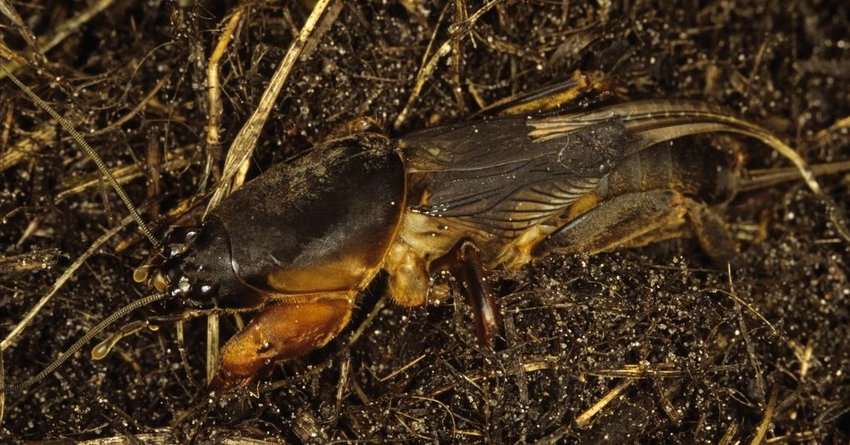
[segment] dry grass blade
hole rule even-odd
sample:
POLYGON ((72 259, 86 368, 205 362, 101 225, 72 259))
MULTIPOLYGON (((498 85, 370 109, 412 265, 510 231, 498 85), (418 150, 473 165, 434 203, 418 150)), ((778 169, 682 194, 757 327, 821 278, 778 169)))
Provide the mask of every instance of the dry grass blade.
POLYGON ((423 359, 427 357, 427 355, 421 355, 412 360, 401 367, 393 371, 389 374, 383 377, 377 377, 378 381, 383 383, 395 377, 409 369, 414 366, 418 363, 423 359))
POLYGON ((42 249, 36 249, 32 251, 16 255, 6 256, 0 255, 0 275, 5 274, 12 274, 48 268, 55 264, 60 253, 59 249, 51 248, 46 248, 42 249))
MULTIPOLYGON (((39 382, 58 369, 71 357, 81 350, 91 340, 117 321, 137 309, 165 299, 170 295, 166 293, 150 294, 142 299, 137 299, 115 311, 88 330, 71 345, 60 354, 37 374, 21 382, 4 388, 5 392, 19 393, 39 382)), ((115 341, 107 340, 95 346, 91 353, 92 358, 97 359, 102 358, 109 350, 115 341)), ((148 326, 147 321, 138 321, 128 325, 117 333, 119 337, 129 333, 134 333, 142 326, 148 326)))
POLYGON ((636 381, 632 379, 626 379, 608 392, 608 393, 590 407, 575 418, 575 426, 580 429, 588 427, 595 416, 610 403, 620 395, 624 391, 636 381))
POLYGON ((764 443, 766 435, 775 414, 776 403, 778 396, 778 387, 774 386, 771 391, 770 397, 764 412, 762 420, 759 424, 754 436, 750 442, 750 445, 759 445, 764 443))
POLYGON ((618 369, 600 369, 590 371, 586 374, 598 377, 639 379, 650 378, 675 378, 687 376, 687 371, 673 368, 666 364, 662 364, 651 366, 639 364, 628 364, 618 369))
MULTIPOLYGON (((58 193, 53 201, 59 203, 74 195, 95 187, 99 186, 104 182, 99 178, 93 178, 74 184, 68 184, 65 189, 58 193)), ((145 173, 139 165, 135 164, 124 166, 111 171, 118 184, 123 185, 140 178, 145 177, 145 173)), ((176 171, 184 168, 189 165, 188 159, 181 157, 177 157, 173 160, 165 162, 161 167, 167 171, 176 171)))
POLYGON ((108 125, 103 128, 89 133, 88 136, 93 137, 105 134, 115 130, 129 121, 138 114, 143 111, 148 104, 153 100, 162 87, 166 84, 168 80, 167 78, 163 78, 158 82, 154 88, 149 91, 141 101, 129 112, 114 122, 108 125))
MULTIPOLYGON (((55 140, 57 134, 55 125, 49 121, 38 124, 37 128, 26 137, 20 139, 10 146, 8 150, 3 152, 0 156, 0 173, 16 165, 21 162, 31 158, 36 155, 53 140, 55 140)), ((74 122, 74 116, 67 117, 74 122)))
POLYGON ((0 12, 13 22, 18 29, 19 32, 26 41, 28 45, 34 48, 36 47, 36 39, 34 35, 26 25, 23 20, 12 5, 6 0, 0 0, 0 12))
MULTIPOLYGON (((729 288, 729 292, 733 297, 736 303, 736 307, 739 329, 745 345, 754 374, 756 385, 756 392, 762 401, 765 395, 763 372, 760 362, 754 349, 753 343, 743 315, 743 311, 738 303, 739 299, 735 290, 731 264, 727 264, 727 272, 729 288)), ((772 325, 765 320, 765 321, 773 330, 774 336, 776 332, 772 325)))
POLYGON ((107 167, 104 161, 67 119, 61 115, 4 67, 0 64, 0 70, 6 73, 15 85, 22 91, 41 109, 53 118, 72 138, 76 143, 81 151, 86 154, 97 167, 129 212, 132 218, 138 224, 138 229, 156 249, 162 248, 159 240, 153 236, 140 214, 128 196, 107 167))
MULTIPOLYGON (((101 12, 110 7, 115 0, 98 0, 80 13, 54 29, 52 33, 37 40, 41 42, 38 46, 38 52, 45 53, 53 48, 75 32, 84 24, 101 12)), ((6 70, 13 73, 22 65, 17 57, 14 61, 4 66, 6 70)), ((0 80, 7 76, 6 71, 0 71, 0 80)))
MULTIPOLYGON (((5 365, 3 359, 3 352, 4 351, 0 350, 0 388, 5 388, 5 365)), ((0 428, 3 424, 3 419, 5 411, 5 391, 0 391, 0 428)))
POLYGON ((220 345, 219 336, 219 313, 212 313, 207 316, 207 330, 206 377, 206 381, 209 385, 215 375, 215 374, 219 361, 219 349, 220 345))
MULTIPOLYGON (((80 445, 134 445, 138 444, 155 445, 168 445, 173 444, 177 441, 174 435, 171 431, 162 431, 135 435, 131 436, 115 436, 77 442, 80 445)), ((219 439, 221 445, 278 445, 282 442, 275 440, 260 440, 249 437, 245 437, 237 435, 232 436, 219 439)))
POLYGON ((504 3, 504 0, 491 0, 485 4, 474 13, 451 25, 449 32, 454 36, 461 34, 467 33, 482 16, 500 3, 504 3))
POLYGON ((48 293, 43 296, 4 339, 0 344, 0 351, 4 351, 10 347, 38 313, 52 298, 56 293, 74 274, 80 266, 109 240, 134 220, 131 216, 127 216, 116 226, 109 230, 93 242, 89 248, 79 257, 68 268, 53 285, 48 293))
POLYGON ((439 61, 451 52, 453 40, 448 40, 441 45, 422 67, 417 75, 416 81, 412 90, 404 107, 395 120, 393 124, 394 128, 398 129, 403 125, 407 118, 413 105, 419 96, 426 81, 432 76, 438 65, 439 61))
POLYGON ((298 36, 292 44, 271 79, 259 102, 258 106, 236 136, 228 151, 223 170, 221 183, 214 193, 207 207, 207 211, 217 206, 220 201, 229 194, 235 183, 241 182, 237 177, 238 173, 248 161, 255 147, 257 139, 272 109, 283 86, 293 69, 295 64, 312 40, 319 40, 338 14, 342 7, 342 2, 330 0, 320 0, 316 4, 298 36))
POLYGON ((738 431, 738 422, 732 421, 724 433, 721 439, 718 443, 718 445, 727 445, 732 444, 735 437, 738 431))
POLYGON ((212 54, 209 59, 207 70, 207 77, 208 89, 207 93, 208 109, 208 122, 206 140, 207 145, 210 149, 217 150, 220 142, 222 106, 221 99, 220 70, 220 62, 225 53, 232 38, 244 15, 245 8, 240 7, 231 15, 217 42, 212 54))
POLYGON ((813 139, 815 143, 821 146, 826 146, 829 142, 834 134, 842 132, 846 134, 847 130, 850 129, 850 115, 835 122, 827 128, 823 129, 816 133, 813 139))

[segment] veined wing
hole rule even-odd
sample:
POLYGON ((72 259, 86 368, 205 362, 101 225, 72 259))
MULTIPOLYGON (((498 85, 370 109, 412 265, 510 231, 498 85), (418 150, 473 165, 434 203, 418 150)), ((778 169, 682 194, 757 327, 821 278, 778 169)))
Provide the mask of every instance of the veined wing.
POLYGON ((751 122, 737 117, 728 111, 710 104, 684 100, 643 100, 614 105, 587 112, 568 114, 536 120, 529 124, 535 128, 529 135, 534 138, 542 140, 559 139, 565 134, 603 122, 614 120, 621 123, 625 132, 633 136, 634 144, 627 149, 626 155, 637 152, 655 144, 686 136, 718 132, 734 133, 758 139, 789 160, 794 164, 809 187, 816 195, 824 196, 807 164, 797 152, 769 131, 751 122))
POLYGON ((811 189, 821 197, 822 192, 803 159, 792 149, 768 131, 717 107, 702 103, 678 100, 646 100, 618 104, 590 111, 537 119, 499 118, 421 131, 401 139, 408 172, 424 180, 427 193, 413 210, 430 215, 462 218, 497 229, 516 230, 540 223, 594 188, 600 179, 613 169, 621 159, 655 144, 685 136, 715 132, 732 132, 759 139, 793 162, 811 189))
POLYGON ((464 219, 478 226, 484 226, 494 231, 516 232, 544 221, 559 213, 572 202, 594 189, 601 178, 616 166, 623 153, 622 147, 632 144, 619 122, 611 120, 572 130, 556 138, 536 139, 530 136, 533 120, 521 118, 496 118, 461 125, 435 128, 414 133, 401 139, 402 151, 408 173, 421 183, 425 191, 421 203, 410 203, 413 211, 433 216, 464 219))

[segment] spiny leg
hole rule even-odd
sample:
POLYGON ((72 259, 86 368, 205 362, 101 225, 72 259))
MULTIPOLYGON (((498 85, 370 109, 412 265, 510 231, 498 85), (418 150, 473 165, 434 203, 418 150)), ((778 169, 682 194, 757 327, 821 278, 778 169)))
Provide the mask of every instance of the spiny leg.
POLYGON ((734 261, 737 250, 737 245, 728 226, 721 216, 708 206, 685 197, 684 202, 687 218, 690 224, 684 225, 661 227, 653 231, 634 238, 624 243, 622 247, 642 247, 657 242, 673 239, 694 236, 698 241, 703 251, 710 257, 712 261, 721 266, 734 261))
POLYGON ((480 253, 478 249, 470 242, 463 242, 455 249, 454 256, 448 268, 459 284, 463 293, 473 308, 477 335, 481 343, 491 349, 495 347, 495 337, 499 330, 500 318, 498 308, 485 282, 480 253))
POLYGON ((354 297, 325 299, 303 302, 289 302, 273 303, 255 316, 247 326, 228 341, 221 350, 221 362, 217 372, 210 384, 215 389, 225 389, 250 383, 255 376, 279 362, 299 356, 325 345, 343 329, 350 319, 354 297))
POLYGON ((737 251, 737 246, 727 224, 721 217, 706 205, 690 200, 687 204, 688 212, 688 216, 694 231, 694 233, 703 250, 714 262, 722 265, 734 260, 735 255, 737 251))
POLYGON ((681 225, 685 214, 684 197, 679 193, 669 190, 653 190, 644 192, 625 194, 603 201, 590 210, 571 221, 553 233, 534 248, 534 255, 540 256, 556 251, 562 253, 587 253, 592 254, 621 247, 631 240, 662 228, 681 225))
POLYGON ((556 231, 534 248, 535 255, 544 255, 552 251, 564 253, 595 253, 621 247, 637 246, 668 239, 671 233, 677 233, 689 219, 693 230, 705 252, 715 260, 726 260, 734 255, 734 243, 722 219, 707 207, 673 190, 651 190, 617 196, 601 203, 556 231))

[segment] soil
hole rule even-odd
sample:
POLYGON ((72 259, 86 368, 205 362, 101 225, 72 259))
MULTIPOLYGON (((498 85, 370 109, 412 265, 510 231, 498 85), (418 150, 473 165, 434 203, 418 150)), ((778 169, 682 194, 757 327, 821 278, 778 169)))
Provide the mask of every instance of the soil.
MULTIPOLYGON (((461 298, 414 309, 397 307, 387 295, 382 277, 364 295, 352 324, 327 347, 278 367, 258 383, 232 392, 211 394, 205 385, 206 322, 202 319, 185 324, 180 342, 174 324, 125 338, 104 361, 90 360, 87 347, 26 392, 6 396, 0 432, 5 441, 143 440, 162 443, 283 442, 695 443, 848 443, 850 439, 850 293, 848 247, 829 221, 824 203, 798 182, 740 195, 724 212, 742 247, 731 267, 714 265, 691 238, 590 256, 554 256, 517 272, 491 271, 503 317, 503 338, 495 352, 477 345, 469 308, 461 298)), ((498 99, 567 80, 577 71, 605 73, 627 98, 688 98, 718 104, 773 131, 812 163, 850 158, 850 2, 817 0, 453 1, 347 1, 313 51, 297 60, 256 145, 248 177, 326 139, 353 119, 367 115, 392 137, 425 127, 473 119, 476 111, 498 99)), ((216 184, 224 157, 314 6, 315 1, 29 1, 2 2, 0 53, 22 61, 14 73, 84 133, 160 237, 173 220, 163 215, 194 196, 202 204, 216 184), (222 109, 219 143, 210 143, 209 60, 232 15, 242 12, 219 63, 222 109), (59 33, 51 47, 38 52, 32 43, 46 44, 59 33), (100 10, 81 21, 74 19, 94 7, 100 10)), ((0 320, 4 338, 85 250, 126 216, 127 211, 84 152, 6 78, 0 88, 0 320)), ((131 224, 94 251, 2 355, 4 381, 15 384, 34 375, 109 313, 152 291, 131 278, 152 250, 131 224)), ((742 149, 754 169, 788 164, 752 139, 717 136, 689 142, 742 149)), ((850 214, 850 175, 835 175, 819 179, 842 213, 850 214)), ((237 329, 232 316, 221 317, 224 339, 237 329)), ((438 291, 457 293, 444 282, 438 291)), ((126 320, 144 318, 140 309, 126 320)))

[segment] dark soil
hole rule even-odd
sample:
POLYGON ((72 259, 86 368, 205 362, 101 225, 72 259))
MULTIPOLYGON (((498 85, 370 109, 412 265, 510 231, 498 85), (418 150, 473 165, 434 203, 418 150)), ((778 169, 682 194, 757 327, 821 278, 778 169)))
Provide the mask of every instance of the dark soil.
MULTIPOLYGON (((712 264, 690 239, 593 256, 555 256, 515 273, 493 272, 504 317, 504 341, 497 353, 480 348, 470 327, 470 310, 463 300, 409 310, 395 306, 384 293, 381 279, 372 286, 351 326, 327 348, 281 366, 258 385, 231 393, 211 395, 204 385, 205 321, 188 323, 182 345, 173 326, 127 338, 102 362, 93 362, 85 349, 36 386, 5 399, 0 436, 13 441, 121 438, 202 443, 248 438, 274 442, 332 442, 740 443, 753 441, 762 426, 770 443, 848 443, 850 439, 850 289, 847 247, 827 221, 824 204, 799 183, 739 196, 725 214, 741 240, 741 252, 730 271, 712 264), (623 390, 591 417, 586 412, 616 389, 623 390)), ((691 98, 716 103, 769 128, 813 162, 850 158, 850 4, 845 1, 471 1, 437 2, 412 0, 347 2, 311 57, 297 62, 258 143, 249 176, 319 142, 355 116, 377 117, 391 135, 468 118, 486 103, 564 80, 576 70, 606 72, 632 98, 691 98), (392 126, 408 101, 424 57, 454 38, 454 51, 439 60, 400 128, 392 126)), ((43 53, 37 53, 12 20, 2 16, 0 42, 28 63, 15 74, 74 123, 115 172, 161 236, 167 224, 160 216, 183 200, 213 188, 227 150, 313 7, 312 1, 25 1, 8 2, 40 43, 96 2, 107 6, 43 53), (207 63, 229 17, 240 7, 244 13, 221 64, 223 114, 221 145, 208 145, 207 63)), ((0 89, 0 317, 4 337, 76 258, 128 213, 80 149, 7 79, 0 89), (94 179, 92 187, 73 188, 94 179)), ((132 226, 111 239, 76 272, 2 357, 6 383, 30 378, 108 313, 151 291, 132 281, 132 270, 146 260, 151 246, 141 239, 118 252, 116 246, 139 237, 132 226)), ((753 168, 787 164, 754 140, 718 137, 695 142, 744 148, 753 168)), ((822 177, 822 184, 846 215, 850 210, 850 177, 822 177)), ((222 317, 224 335, 234 332, 233 319, 222 317)))

